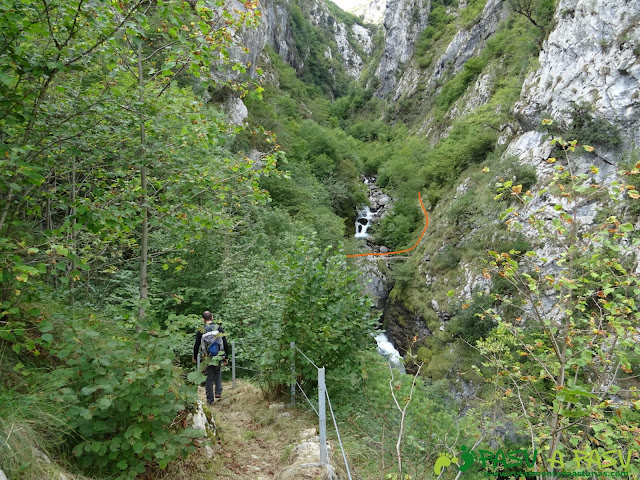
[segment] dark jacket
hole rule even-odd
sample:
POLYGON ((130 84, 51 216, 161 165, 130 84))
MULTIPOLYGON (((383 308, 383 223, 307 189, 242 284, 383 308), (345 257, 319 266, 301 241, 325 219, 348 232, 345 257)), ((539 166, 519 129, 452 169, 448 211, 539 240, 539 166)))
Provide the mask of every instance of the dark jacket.
MULTIPOLYGON (((193 352, 193 358, 196 359, 198 354, 200 351, 200 346, 202 337, 204 332, 204 328, 199 328, 196 334, 195 342, 193 352)), ((223 343, 224 355, 223 359, 228 358, 231 354, 230 348, 226 338, 226 336, 222 336, 223 343)), ((218 330, 220 333, 224 333, 224 329, 219 326, 218 330)))

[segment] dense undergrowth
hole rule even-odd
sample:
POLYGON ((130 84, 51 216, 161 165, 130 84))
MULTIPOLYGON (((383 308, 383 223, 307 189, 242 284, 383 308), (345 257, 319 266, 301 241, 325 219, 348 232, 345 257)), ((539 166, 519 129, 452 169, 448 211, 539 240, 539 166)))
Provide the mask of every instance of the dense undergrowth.
MULTIPOLYGON (((339 384, 353 374, 355 352, 368 348, 375 318, 339 247, 356 204, 365 200, 358 178, 361 167, 354 140, 320 117, 330 105, 321 86, 306 86, 280 61, 278 67, 283 87, 290 81, 293 99, 272 89, 265 91, 242 75, 246 68, 225 58, 230 40, 215 22, 254 24, 253 3, 241 18, 218 18, 205 6, 172 2, 143 9, 140 4, 106 5, 93 16, 86 12, 81 2, 52 2, 47 8, 17 1, 3 6, 2 91, 2 173, 13 181, 2 185, 1 239, 3 251, 0 332, 0 466, 11 479, 54 478, 61 469, 80 478, 130 478, 162 472, 169 463, 194 451, 199 434, 185 422, 195 403, 195 385, 203 378, 191 371, 192 342, 203 311, 209 309, 245 351, 238 359, 260 365, 276 391, 288 380, 288 366, 282 367, 292 340, 332 368, 329 385, 339 384), (201 101, 204 88, 214 88, 204 74, 214 63, 219 70, 237 71, 237 77, 218 82, 213 98, 236 90, 252 108, 251 127, 230 127, 218 109, 201 101), (311 120, 297 102, 304 97, 320 120, 311 120), (252 160, 244 154, 257 147, 262 153, 252 160), (21 42, 30 47, 7 56, 21 42), (122 54, 134 44, 132 59, 122 54), (76 30, 80 17, 88 30, 76 30), (113 19, 125 11, 121 25, 113 19), (59 14, 47 22, 47 12, 59 14)), ((301 17, 300 35, 316 34, 301 17)), ((302 368, 300 382, 308 377, 302 368)))

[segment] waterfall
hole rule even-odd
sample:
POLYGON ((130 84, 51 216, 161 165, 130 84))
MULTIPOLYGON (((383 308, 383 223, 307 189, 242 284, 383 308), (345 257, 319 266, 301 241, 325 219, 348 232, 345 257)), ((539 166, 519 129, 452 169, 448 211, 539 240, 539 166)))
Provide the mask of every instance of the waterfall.
POLYGON ((406 373, 402 358, 400 354, 387 337, 385 333, 379 333, 374 336, 377 344, 377 350, 381 355, 387 359, 392 368, 399 370, 402 373, 406 373))
POLYGON ((375 185, 376 176, 364 176, 363 183, 367 186, 368 192, 368 197, 370 206, 362 206, 357 208, 357 214, 355 224, 355 238, 365 239, 369 239, 368 231, 374 221, 384 216, 391 208, 391 198, 387 195, 383 193, 379 187, 375 185))
MULTIPOLYGON (((391 210, 391 198, 382 192, 381 188, 375 185, 376 176, 364 176, 363 183, 367 186, 369 203, 372 207, 362 206, 358 208, 355 225, 355 238, 364 239, 364 247, 375 252, 385 253, 389 251, 385 246, 374 245, 368 235, 368 231, 374 221, 378 220, 391 210)), ((364 257, 362 265, 364 276, 374 280, 365 284, 370 291, 373 298, 377 299, 376 306, 381 309, 388 294, 385 281, 385 276, 381 273, 376 261, 371 261, 371 257, 364 257)), ((378 353, 386 359, 392 367, 402 373, 406 373, 402 357, 383 331, 377 332, 374 336, 377 346, 378 353)))
POLYGON ((363 206, 365 207, 358 208, 357 213, 356 224, 356 229, 355 238, 368 238, 367 232, 375 215, 368 206, 363 206))

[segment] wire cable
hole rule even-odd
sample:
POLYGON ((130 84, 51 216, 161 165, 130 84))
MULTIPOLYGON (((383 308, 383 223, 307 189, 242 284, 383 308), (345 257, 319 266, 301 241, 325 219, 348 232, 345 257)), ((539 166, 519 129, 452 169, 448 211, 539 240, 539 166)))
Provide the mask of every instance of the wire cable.
POLYGON ((245 367, 243 367, 236 365, 235 369, 241 369, 256 372, 260 373, 262 371, 258 370, 245 367))
POLYGON ((296 383, 298 387, 302 393, 304 397, 307 401, 318 417, 319 415, 319 414, 317 410, 313 405, 300 385, 296 380, 296 383))
POLYGON ((319 370, 319 367, 308 357, 296 346, 298 345, 294 345, 296 350, 302 354, 304 358, 312 364, 315 368, 319 370))
POLYGON ((337 424, 329 396, 328 391, 325 390, 327 401, 329 405, 330 411, 333 421, 343 458, 346 468, 349 480, 353 480, 352 479, 345 452, 342 444, 340 435, 339 433, 337 424))

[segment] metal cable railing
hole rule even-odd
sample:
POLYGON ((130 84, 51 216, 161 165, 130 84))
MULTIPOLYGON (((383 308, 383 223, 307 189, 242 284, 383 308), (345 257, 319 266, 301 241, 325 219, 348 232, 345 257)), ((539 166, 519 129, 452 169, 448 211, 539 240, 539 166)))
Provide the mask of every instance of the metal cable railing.
POLYGON ((310 406, 316 414, 318 417, 319 415, 319 414, 317 410, 311 402, 306 394, 303 389, 301 385, 296 381, 296 384, 300 390, 304 397, 306 399, 310 406))
POLYGON ((298 348, 295 344, 295 342, 292 342, 295 349, 296 350, 300 353, 301 353, 303 357, 317 369, 321 368, 319 367, 311 360, 310 360, 308 356, 298 348))
POLYGON ((326 391, 326 396, 330 411, 333 421, 336 432, 337 437, 340 447, 345 465, 347 473, 349 480, 352 480, 351 474, 344 449, 339 432, 336 419, 333 411, 328 391, 326 391))
MULTIPOLYGON (((295 342, 291 342, 290 346, 291 350, 291 406, 295 406, 295 399, 296 385, 311 408, 319 418, 319 430, 320 466, 326 466, 329 474, 329 478, 332 479, 333 475, 330 463, 328 457, 326 431, 326 403, 328 403, 330 412, 349 480, 352 480, 352 478, 346 455, 339 432, 337 423, 325 382, 325 367, 319 367, 301 350, 295 344, 295 342), (296 378, 295 369, 295 351, 300 353, 304 359, 316 368, 318 375, 318 408, 316 408, 296 378)), ((236 380, 236 369, 259 373, 262 371, 255 369, 236 365, 235 350, 235 341, 231 341, 232 355, 232 360, 231 364, 232 376, 232 388, 235 388, 236 380)))

